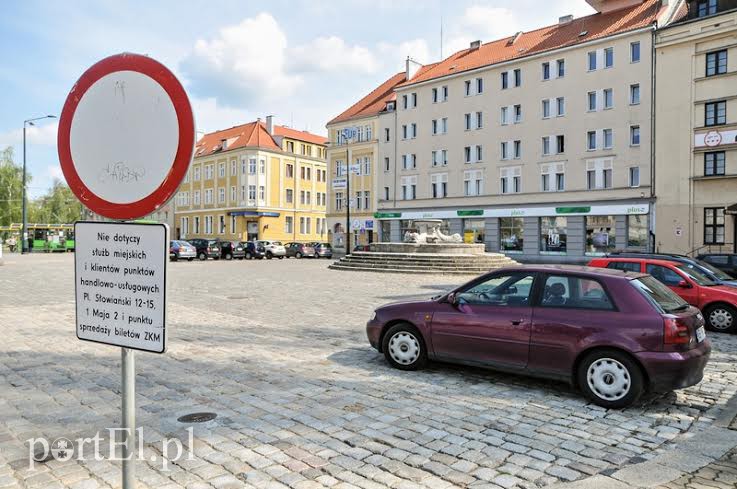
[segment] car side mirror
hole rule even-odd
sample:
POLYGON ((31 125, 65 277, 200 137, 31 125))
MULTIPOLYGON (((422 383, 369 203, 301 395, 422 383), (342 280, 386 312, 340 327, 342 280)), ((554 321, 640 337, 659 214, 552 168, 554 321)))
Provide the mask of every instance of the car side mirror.
POLYGON ((507 288, 506 293, 508 295, 513 295, 518 293, 518 290, 516 286, 511 286, 507 288))
POLYGON ((682 280, 678 283, 678 287, 680 288, 689 289, 693 287, 685 280, 682 280))

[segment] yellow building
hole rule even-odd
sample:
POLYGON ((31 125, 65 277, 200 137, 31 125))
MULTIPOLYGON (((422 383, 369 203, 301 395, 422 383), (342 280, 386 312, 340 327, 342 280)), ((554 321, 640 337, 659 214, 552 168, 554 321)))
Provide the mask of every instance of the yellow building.
POLYGON ((326 138, 320 136, 282 126, 274 125, 271 117, 267 117, 265 124, 260 120, 207 134, 197 142, 193 161, 175 199, 175 217, 176 229, 172 229, 172 236, 179 239, 200 238, 218 238, 230 240, 271 240, 303 242, 327 240, 326 206, 327 200, 326 138))

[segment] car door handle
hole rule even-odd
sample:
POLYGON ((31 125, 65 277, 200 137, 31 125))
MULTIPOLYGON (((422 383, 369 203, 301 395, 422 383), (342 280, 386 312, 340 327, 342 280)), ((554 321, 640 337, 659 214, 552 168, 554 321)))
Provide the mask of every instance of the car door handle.
POLYGON ((512 320, 511 323, 512 325, 517 326, 523 323, 524 321, 524 319, 519 319, 521 320, 512 320))

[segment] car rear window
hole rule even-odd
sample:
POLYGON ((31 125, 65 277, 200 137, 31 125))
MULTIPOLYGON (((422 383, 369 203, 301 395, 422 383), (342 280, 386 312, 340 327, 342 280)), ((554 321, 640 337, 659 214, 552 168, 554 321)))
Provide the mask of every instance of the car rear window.
POLYGON ((635 272, 641 272, 641 266, 639 262, 610 262, 607 266, 607 268, 612 269, 635 272))
POLYGON ((644 276, 630 281, 631 284, 652 304, 661 312, 672 312, 676 310, 683 309, 687 302, 680 297, 664 284, 651 276, 644 276))

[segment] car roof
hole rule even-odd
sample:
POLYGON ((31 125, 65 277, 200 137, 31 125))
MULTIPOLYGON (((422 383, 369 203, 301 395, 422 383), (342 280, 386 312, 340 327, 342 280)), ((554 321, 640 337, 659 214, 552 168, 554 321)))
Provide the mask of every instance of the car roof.
POLYGON ((538 265, 524 265, 504 267, 502 270, 509 271, 522 271, 531 272, 554 273, 564 273, 595 276, 624 277, 631 279, 648 275, 645 273, 625 271, 605 268, 574 265, 553 265, 542 264, 538 265))
POLYGON ((619 257, 615 258, 609 257, 604 257, 600 259, 610 262, 625 262, 634 260, 647 262, 645 263, 649 264, 653 264, 665 266, 666 265, 670 265, 675 266, 682 265, 682 263, 678 261, 662 259, 654 259, 642 257, 619 257))

